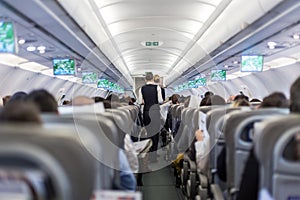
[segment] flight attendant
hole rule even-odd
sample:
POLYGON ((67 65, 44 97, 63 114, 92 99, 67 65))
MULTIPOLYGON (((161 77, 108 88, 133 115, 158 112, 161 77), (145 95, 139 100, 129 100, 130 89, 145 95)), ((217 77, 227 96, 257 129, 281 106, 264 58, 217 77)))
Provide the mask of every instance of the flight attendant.
POLYGON ((143 111, 143 122, 147 132, 147 136, 151 138, 153 143, 153 144, 150 150, 151 153, 150 158, 152 162, 157 162, 157 156, 156 152, 158 147, 160 127, 160 108, 159 104, 163 103, 162 95, 161 93, 161 89, 158 85, 154 83, 153 76, 154 75, 150 72, 146 74, 146 78, 145 76, 146 84, 147 85, 142 86, 141 90, 140 91, 140 100, 144 106, 143 111))

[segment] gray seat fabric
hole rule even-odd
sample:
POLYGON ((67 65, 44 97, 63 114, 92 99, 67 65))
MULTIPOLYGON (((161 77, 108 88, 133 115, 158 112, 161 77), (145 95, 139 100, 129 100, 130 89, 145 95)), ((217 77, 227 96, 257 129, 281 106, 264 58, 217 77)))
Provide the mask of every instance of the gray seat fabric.
POLYGON ((278 118, 266 121, 260 124, 257 128, 255 143, 255 152, 260 164, 260 188, 266 188, 275 199, 298 199, 300 196, 300 192, 299 188, 300 184, 300 175, 299 160, 290 159, 286 156, 290 156, 297 151, 295 148, 291 148, 290 151, 285 152, 286 149, 289 149, 295 136, 299 134, 300 130, 300 115, 291 115, 284 117, 278 118))
POLYGON ((233 111, 239 110, 242 108, 229 108, 226 106, 222 107, 220 107, 209 111, 207 114, 207 119, 206 123, 208 132, 210 136, 210 148, 211 148, 209 156, 209 165, 208 169, 211 169, 206 174, 210 180, 214 182, 214 180, 212 180, 211 170, 216 170, 217 164, 217 155, 219 155, 224 144, 224 138, 223 134, 220 130, 220 128, 224 122, 224 118, 223 116, 233 111))
POLYGON ((118 155, 119 150, 118 145, 119 139, 116 127, 111 120, 100 115, 90 114, 68 114, 59 116, 55 115, 42 115, 43 121, 48 125, 53 126, 54 123, 59 124, 67 125, 71 125, 79 131, 76 134, 83 139, 86 134, 85 132, 80 132, 78 129, 78 126, 82 126, 87 128, 95 138, 98 145, 105 149, 105 154, 104 151, 99 155, 95 156, 98 162, 97 173, 97 184, 95 185, 95 189, 107 189, 118 188, 120 184, 120 178, 118 174, 115 170, 119 169, 118 155))
POLYGON ((196 109, 192 108, 184 108, 182 114, 182 118, 179 130, 175 138, 175 141, 179 140, 178 141, 178 148, 179 152, 185 152, 189 147, 192 142, 194 138, 189 138, 190 133, 191 131, 191 127, 194 111, 196 109))
MULTIPOLYGON (((96 164, 95 160, 91 154, 82 145, 80 139, 76 134, 76 130, 72 127, 57 127, 45 129, 41 127, 29 126, 1 125, 0 130, 0 168, 6 167, 4 168, 19 170, 24 170, 31 162, 31 168, 39 169, 48 175, 53 183, 55 194, 55 199, 72 200, 90 199, 94 188, 94 176, 96 164)), ((87 142, 93 146, 93 141, 87 142)), ((85 129, 87 133, 89 131, 85 129)))
POLYGON ((243 172, 246 160, 248 158, 249 152, 252 147, 252 141, 247 141, 243 139, 243 134, 248 134, 250 126, 257 122, 264 120, 268 118, 280 115, 288 114, 289 111, 286 109, 280 109, 273 108, 269 109, 262 109, 258 110, 237 112, 229 113, 227 118, 225 127, 224 131, 224 135, 226 143, 226 153, 227 175, 227 189, 236 191, 239 187, 241 179, 242 172, 243 172))

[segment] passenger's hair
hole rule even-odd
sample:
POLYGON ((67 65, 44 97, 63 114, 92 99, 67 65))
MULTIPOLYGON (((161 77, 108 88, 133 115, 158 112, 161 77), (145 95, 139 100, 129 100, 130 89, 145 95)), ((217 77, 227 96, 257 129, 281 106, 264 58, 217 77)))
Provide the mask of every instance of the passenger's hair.
POLYGON ((235 102, 234 100, 233 107, 247 106, 250 106, 249 100, 248 102, 245 98, 239 98, 241 99, 237 99, 235 102))
POLYGON ((300 76, 292 85, 290 89, 290 111, 294 113, 300 113, 300 91, 299 93, 300 89, 300 76))
POLYGON ((131 98, 131 100, 134 104, 136 101, 136 99, 135 98, 131 98))
POLYGON ((8 102, 11 97, 12 96, 8 95, 2 98, 3 102, 3 106, 5 106, 8 102))
POLYGON ((156 74, 156 76, 155 74, 153 78, 155 83, 160 83, 160 76, 156 74))
POLYGON ((234 101, 241 100, 239 99, 244 99, 249 102, 249 97, 242 94, 238 94, 240 95, 236 95, 234 99, 234 101))
POLYGON ((94 104, 95 102, 93 99, 86 96, 78 96, 74 98, 73 97, 72 104, 74 106, 78 106, 87 105, 94 104))
POLYGON ((62 104, 63 105, 70 105, 71 103, 71 101, 69 100, 64 100, 62 104))
POLYGON ((252 99, 249 101, 252 103, 257 103, 255 102, 260 103, 262 102, 262 101, 256 98, 252 99))
POLYGON ((91 98, 94 99, 95 103, 101 102, 105 101, 103 100, 105 99, 99 96, 96 96, 91 98))
POLYGON ((204 95, 204 97, 206 97, 214 95, 214 93, 210 91, 207 91, 204 95))
POLYGON ((207 100, 208 100, 208 96, 207 96, 203 98, 200 103, 200 108, 202 106, 206 106, 207 100))
POLYGON ((119 104, 120 100, 119 97, 115 94, 111 93, 113 94, 111 94, 105 99, 111 102, 118 102, 119 104))
POLYGON ((146 72, 145 79, 147 81, 152 81, 153 80, 153 76, 152 72, 148 72, 147 74, 146 72))
POLYGON ((16 100, 9 103, 1 110, 0 115, 0 122, 16 122, 18 123, 23 122, 21 123, 29 122, 33 123, 42 124, 42 121, 39 115, 39 108, 33 102, 29 102, 20 100, 16 100))
POLYGON ((171 99, 172 103, 172 104, 176 104, 179 103, 179 98, 178 100, 179 96, 178 94, 173 94, 170 99, 171 99))
POLYGON ((275 92, 264 98, 263 99, 262 103, 260 105, 261 108, 274 107, 283 108, 287 108, 288 106, 288 101, 284 94, 280 92, 275 92))
POLYGON ((25 99, 27 95, 27 93, 20 91, 15 93, 8 99, 10 100, 6 103, 8 103, 18 100, 25 101, 25 99))
POLYGON ((26 100, 34 103, 39 108, 40 112, 45 113, 43 112, 52 113, 58 113, 58 106, 57 102, 52 94, 51 94, 47 91, 43 89, 39 89, 41 90, 34 90, 27 95, 26 100))
POLYGON ((206 106, 215 105, 225 105, 226 103, 224 99, 225 98, 220 97, 222 96, 216 95, 211 95, 213 96, 208 96, 206 103, 206 106))

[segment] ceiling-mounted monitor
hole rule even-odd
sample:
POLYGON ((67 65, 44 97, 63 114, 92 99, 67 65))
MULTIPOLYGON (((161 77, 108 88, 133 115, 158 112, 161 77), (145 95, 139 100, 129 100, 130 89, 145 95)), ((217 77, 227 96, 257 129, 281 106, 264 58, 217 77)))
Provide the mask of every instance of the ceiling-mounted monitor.
POLYGON ((263 71, 263 56, 259 55, 252 55, 250 56, 241 56, 241 72, 259 72, 263 71))
POLYGON ((106 79, 99 79, 97 83, 97 87, 100 88, 107 90, 108 90, 109 86, 109 81, 106 79))
POLYGON ((97 73, 93 72, 82 72, 82 83, 87 84, 96 84, 98 79, 98 77, 97 73))
POLYGON ((196 88, 197 88, 197 87, 194 80, 192 80, 188 82, 188 87, 189 89, 196 88))
POLYGON ((178 92, 184 91, 183 90, 183 85, 179 85, 178 88, 178 92))
POLYGON ((0 53, 15 53, 16 48, 15 44, 15 40, 14 27, 12 22, 1 22, 0 20, 0 53))
POLYGON ((184 82, 186 83, 183 83, 183 90, 185 90, 189 89, 188 84, 188 82, 184 82))
POLYGON ((206 78, 204 77, 200 78, 196 78, 195 80, 195 84, 197 87, 202 86, 206 86, 206 78))
POLYGON ((56 75, 75 75, 75 60, 73 59, 66 58, 64 59, 53 59, 53 74, 56 75))
POLYGON ((211 73, 211 81, 226 81, 226 70, 212 70, 211 73))

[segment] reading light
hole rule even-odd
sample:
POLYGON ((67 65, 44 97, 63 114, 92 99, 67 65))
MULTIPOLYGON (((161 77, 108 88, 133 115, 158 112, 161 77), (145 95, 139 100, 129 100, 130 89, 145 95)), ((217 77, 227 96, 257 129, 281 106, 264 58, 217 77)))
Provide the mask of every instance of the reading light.
POLYGON ((228 69, 226 68, 230 67, 228 65, 224 65, 224 68, 228 69))
POLYGON ((240 63, 237 61, 232 62, 235 64, 236 64, 240 63))
POLYGON ((300 39, 300 35, 298 34, 294 34, 293 37, 293 39, 297 40, 300 39))
POLYGON ((269 47, 269 49, 275 49, 275 48, 277 44, 278 43, 272 42, 268 42, 268 44, 267 44, 269 47))
POLYGON ((40 51, 44 51, 45 53, 46 47, 44 46, 41 46, 37 47, 37 50, 40 51))
POLYGON ((40 55, 41 54, 44 54, 45 52, 45 50, 39 50, 40 55))
POLYGON ((18 42, 20 45, 25 44, 26 40, 24 39, 20 39, 18 42))
POLYGON ((27 49, 27 51, 31 52, 36 50, 36 47, 32 46, 28 46, 27 49))

